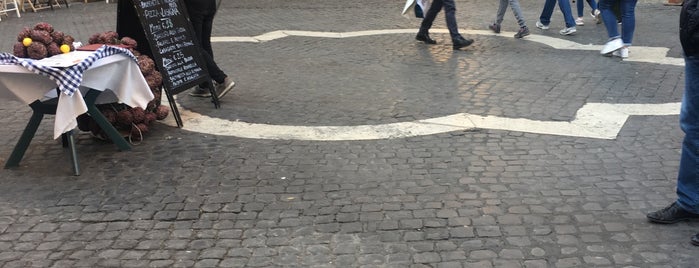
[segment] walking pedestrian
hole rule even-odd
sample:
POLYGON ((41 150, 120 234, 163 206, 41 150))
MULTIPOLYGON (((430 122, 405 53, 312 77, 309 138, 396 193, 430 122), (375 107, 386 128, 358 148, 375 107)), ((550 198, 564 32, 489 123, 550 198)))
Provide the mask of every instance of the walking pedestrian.
POLYGON ((439 12, 444 8, 446 22, 452 41, 453 49, 456 50, 471 45, 474 41, 471 39, 466 39, 459 33, 455 16, 456 8, 454 0, 434 0, 431 4, 421 24, 419 31, 416 36, 416 40, 422 41, 427 44, 436 44, 437 42, 429 37, 429 32, 434 20, 439 12))
POLYGON ((495 33, 500 33, 501 29, 501 24, 504 19, 504 15, 509 4, 520 28, 514 36, 516 38, 522 38, 530 34, 530 32, 527 26, 523 15, 521 10, 520 5, 518 0, 500 0, 499 7, 496 15, 496 19, 493 24, 489 25, 489 29, 490 29, 495 33))
MULTIPOLYGON (((682 147, 679 170, 677 177, 677 185, 676 192, 678 197, 676 201, 663 209, 647 214, 649 221, 653 223, 669 224, 690 219, 699 219, 699 11, 697 7, 698 0, 686 0, 680 14, 680 41, 683 49, 685 62, 685 88, 680 111, 680 126, 685 134, 682 147)), ((690 240, 693 245, 699 246, 699 233, 693 236, 690 240)), ((626 23, 625 17, 623 23, 626 23)))
MULTIPOLYGON (((202 49, 202 55, 206 63, 206 66, 210 76, 216 82, 215 91, 218 98, 221 98, 229 92, 235 86, 235 82, 224 73, 215 62, 213 55, 213 51, 210 40, 211 38, 214 17, 217 11, 216 0, 184 0, 185 5, 197 39, 202 49)), ((194 88, 188 95, 198 97, 211 97, 207 83, 194 88)))
POLYGON ((635 29, 635 8, 638 0, 600 0, 599 5, 601 13, 609 38, 600 53, 607 56, 610 53, 615 56, 626 58, 629 56, 629 48, 632 43, 633 36, 635 29), (621 16, 621 35, 619 32, 617 18, 613 10, 614 6, 618 4, 619 5, 621 16))
POLYGON ((583 26, 584 24, 584 3, 587 2, 591 9, 590 14, 597 25, 601 23, 600 13, 601 14, 600 10, 598 8, 597 2, 594 1, 596 0, 576 0, 577 13, 578 17, 575 20, 576 25, 579 26, 583 26))
POLYGON ((545 30, 549 29, 550 20, 557 2, 562 13, 565 21, 565 28, 558 32, 562 35, 571 35, 577 32, 574 18, 573 17, 569 0, 545 0, 544 7, 540 16, 539 21, 536 22, 536 27, 540 29, 545 30))

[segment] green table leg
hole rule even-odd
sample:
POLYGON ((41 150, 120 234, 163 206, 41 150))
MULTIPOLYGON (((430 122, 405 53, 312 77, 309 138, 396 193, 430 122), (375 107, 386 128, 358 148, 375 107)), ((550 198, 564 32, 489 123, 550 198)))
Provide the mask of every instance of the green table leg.
MULTIPOLYGON (((18 167, 36 132, 43 118, 44 114, 55 114, 57 107, 57 100, 53 100, 45 103, 38 101, 33 102, 29 105, 33 111, 32 115, 29 121, 16 145, 6 163, 4 168, 18 167)), ((88 108, 88 112, 121 151, 131 150, 131 146, 107 120, 101 113, 94 103, 101 92, 100 91, 91 89, 86 94, 84 98, 88 108)), ((64 147, 67 144, 70 150, 74 173, 77 176, 80 172, 73 134, 72 130, 63 134, 64 147)))
POLYGON ((34 110, 32 115, 20 138, 6 163, 5 168, 18 167, 20 162, 29 146, 29 145, 39 126, 44 114, 36 109, 33 105, 41 105, 36 103, 39 101, 29 104, 34 110))
POLYGON ((117 146, 120 151, 127 151, 131 149, 130 145, 121 135, 108 121, 101 113, 95 104, 96 99, 101 92, 97 90, 90 89, 86 94, 84 98, 90 115, 108 136, 117 146))
POLYGON ((72 130, 69 131, 63 134, 67 142, 71 155, 71 161, 73 165, 73 169, 75 177, 80 175, 80 170, 77 156, 77 152, 75 146, 74 135, 73 137, 74 131, 72 130))

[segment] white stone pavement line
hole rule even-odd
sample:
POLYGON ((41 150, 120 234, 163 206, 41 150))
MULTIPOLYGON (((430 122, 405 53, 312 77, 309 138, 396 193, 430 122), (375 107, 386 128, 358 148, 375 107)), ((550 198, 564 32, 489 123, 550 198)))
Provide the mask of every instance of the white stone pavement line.
MULTIPOLYGON (((629 116, 636 115, 677 115, 680 108, 680 103, 649 104, 629 104, 587 103, 577 112, 573 121, 542 121, 519 118, 508 118, 461 113, 441 117, 408 122, 374 125, 340 126, 301 126, 258 124, 214 118, 184 109, 180 109, 184 130, 215 135, 258 139, 332 141, 390 139, 435 134, 473 129, 490 129, 602 139, 615 139, 629 116)), ((253 37, 213 37, 212 42, 263 42, 290 36, 297 36, 335 38, 343 38, 373 35, 415 33, 417 29, 396 29, 338 33, 332 32, 288 31, 276 31, 253 37)), ((633 46, 633 56, 625 60, 684 66, 683 59, 665 57, 669 49, 663 48, 633 46)), ((584 45, 561 39, 532 34, 524 39, 547 45, 557 49, 584 50, 599 51, 603 45, 584 45)), ((496 34, 489 31, 465 30, 464 34, 494 35, 513 38, 514 32, 503 32, 496 34)), ((172 126, 176 126, 174 119, 170 117, 164 122, 172 126)), ((447 29, 436 29, 431 32, 447 33, 447 29)))
MULTIPOLYGON (((180 110, 184 130, 217 135, 256 139, 299 140, 328 141, 389 139, 428 135, 473 129, 492 129, 522 132, 603 139, 615 139, 629 116, 636 115, 677 115, 681 103, 648 104, 625 104, 587 103, 577 112, 574 120, 569 122, 559 121, 542 121, 519 118, 508 118, 493 116, 485 116, 463 113, 416 121, 376 125, 338 126, 307 126, 275 125, 250 123, 210 117, 184 109, 180 110)), ((170 116, 166 123, 174 127, 175 123, 170 116)))
MULTIPOLYGON (((345 32, 327 32, 305 31, 279 30, 252 37, 212 37, 211 42, 264 42, 283 38, 289 36, 296 36, 326 38, 347 38, 363 36, 367 36, 391 34, 412 34, 416 33, 418 29, 388 29, 386 30, 376 30, 345 32)), ((667 57, 668 48, 659 47, 632 46, 632 55, 624 61, 643 62, 681 66, 685 66, 682 58, 667 57)), ((532 34, 522 40, 537 42, 557 49, 568 50, 585 50, 598 51, 602 49, 603 45, 581 44, 563 39, 535 34, 532 34)), ((463 34, 484 35, 488 35, 511 38, 514 38, 515 32, 502 32, 498 34, 483 30, 460 30, 463 34)), ((432 29, 431 33, 448 33, 448 29, 432 29)))

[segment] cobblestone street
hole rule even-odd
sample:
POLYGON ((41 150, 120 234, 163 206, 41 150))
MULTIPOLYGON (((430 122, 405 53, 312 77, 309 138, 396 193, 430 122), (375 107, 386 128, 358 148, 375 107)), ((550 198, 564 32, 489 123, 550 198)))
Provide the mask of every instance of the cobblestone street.
MULTIPOLYGON (((559 36, 564 23, 557 7, 549 31, 535 28, 543 1, 522 1, 522 7, 532 35, 520 40, 511 37, 519 29, 510 9, 506 12, 502 35, 485 31, 496 15, 497 1, 457 0, 457 19, 464 36, 476 40, 472 46, 453 52, 441 12, 430 35, 440 43, 430 46, 414 41, 420 20, 400 15, 404 1, 356 0, 259 0, 223 1, 213 26, 215 60, 238 84, 216 110, 209 100, 178 93, 177 102, 183 113, 199 114, 181 129, 162 122, 154 124, 145 139, 124 153, 84 132, 76 136, 82 175, 73 177, 68 150, 53 138, 53 116, 44 120, 18 168, 0 170, 0 268, 15 267, 557 267, 698 267, 699 247, 690 245, 690 237, 699 232, 698 220, 665 225, 650 224, 644 215, 673 203, 682 137, 677 113, 651 113, 656 105, 674 106, 681 101, 684 79, 678 31, 679 8, 641 0, 636 8, 637 28, 628 60, 601 56, 596 48, 607 42, 606 30, 589 17, 574 36, 559 36), (623 118, 612 139, 588 135, 586 125, 568 135, 557 127, 579 119, 584 107, 604 107, 637 103, 640 111, 623 118), (363 127, 434 123, 426 129, 443 127, 434 118, 462 118, 475 126, 422 134, 414 129, 397 127, 383 138, 352 139, 342 135, 363 127), (306 127, 316 127, 309 138, 298 133, 306 127), (338 135, 321 127, 343 127, 338 135), (648 56, 658 50, 660 58, 648 56), (538 130, 537 126, 557 126, 538 130)), ((91 34, 115 29, 117 4, 94 1, 58 8, 1 17, 0 26, 0 51, 9 53, 21 28, 46 21, 86 44, 91 34)), ((24 103, 3 99, 0 115, 0 163, 5 163, 32 113, 24 103)))

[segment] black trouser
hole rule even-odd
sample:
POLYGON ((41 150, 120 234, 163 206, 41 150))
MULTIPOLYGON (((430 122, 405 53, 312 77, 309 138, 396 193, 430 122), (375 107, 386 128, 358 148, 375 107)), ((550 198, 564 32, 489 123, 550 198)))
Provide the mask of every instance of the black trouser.
POLYGON ((226 78, 226 74, 219 68, 214 59, 213 52, 210 40, 212 31, 213 21, 216 11, 216 0, 185 0, 185 5, 197 39, 199 44, 202 49, 202 55, 206 63, 207 68, 210 75, 213 80, 219 83, 223 83, 224 79, 226 78))
POLYGON ((439 11, 444 9, 445 13, 446 24, 451 36, 452 40, 460 36, 457 25, 455 14, 456 9, 455 5, 454 0, 433 0, 428 11, 427 11, 421 24, 420 31, 424 32, 428 31, 431 27, 439 11))

